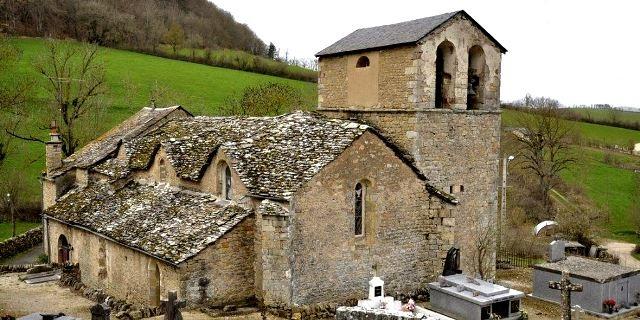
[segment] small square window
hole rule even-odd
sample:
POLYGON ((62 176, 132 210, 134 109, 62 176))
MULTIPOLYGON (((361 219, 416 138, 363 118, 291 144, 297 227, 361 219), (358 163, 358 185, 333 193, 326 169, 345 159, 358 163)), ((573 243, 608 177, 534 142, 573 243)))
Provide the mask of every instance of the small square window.
POLYGON ((382 296, 382 288, 381 286, 378 286, 374 287, 374 295, 375 297, 379 297, 382 296))

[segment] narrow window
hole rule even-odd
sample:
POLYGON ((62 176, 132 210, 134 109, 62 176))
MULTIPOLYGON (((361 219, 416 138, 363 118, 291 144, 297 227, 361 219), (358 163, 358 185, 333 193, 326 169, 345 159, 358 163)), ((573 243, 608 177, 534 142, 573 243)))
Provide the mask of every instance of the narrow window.
POLYGON ((355 230, 355 235, 362 235, 364 232, 363 223, 364 205, 363 201, 364 197, 364 189, 362 183, 357 183, 355 187, 355 210, 354 214, 355 230))
POLYGON ((231 200, 232 196, 231 174, 231 171, 229 166, 225 163, 226 164, 223 164, 221 172, 222 174, 221 178, 222 192, 224 199, 229 200, 231 200))
POLYGON ((460 185, 460 192, 464 192, 464 185, 460 185))
POLYGON ((362 56, 357 60, 356 67, 357 68, 363 68, 368 67, 370 66, 370 62, 367 56, 362 56))
POLYGON ((159 179, 161 182, 165 182, 166 180, 167 175, 165 161, 166 160, 162 159, 159 162, 159 179))

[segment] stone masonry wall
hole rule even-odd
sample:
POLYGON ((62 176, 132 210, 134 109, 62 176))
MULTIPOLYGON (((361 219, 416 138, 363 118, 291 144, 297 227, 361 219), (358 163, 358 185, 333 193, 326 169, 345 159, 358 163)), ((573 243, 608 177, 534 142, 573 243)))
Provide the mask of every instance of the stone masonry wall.
POLYGON ((297 192, 292 202, 292 304, 301 305, 361 298, 366 294, 367 283, 375 273, 384 279, 387 292, 411 293, 427 286, 442 270, 442 263, 448 249, 452 244, 454 219, 450 216, 453 205, 447 204, 427 193, 424 183, 418 179, 413 171, 373 133, 366 133, 337 159, 331 163, 297 192), (354 236, 354 187, 359 181, 366 185, 365 191, 364 236, 354 236))
POLYGON ((291 277, 290 254, 290 229, 289 216, 268 215, 264 213, 258 212, 259 218, 259 231, 260 255, 256 263, 256 269, 260 268, 260 277, 256 279, 257 289, 257 294, 263 303, 270 307, 289 308, 291 299, 291 277))
POLYGON ((452 185, 459 204, 451 211, 456 220, 455 244, 461 248, 461 261, 464 272, 472 272, 472 248, 483 226, 490 225, 497 220, 497 192, 500 137, 500 112, 435 109, 431 111, 410 112, 381 112, 327 113, 329 116, 355 118, 381 129, 383 133, 413 157, 416 164, 434 186, 446 192, 450 192, 452 185), (459 191, 461 185, 465 191, 459 191))
POLYGON ((27 250, 39 244, 43 241, 43 231, 42 227, 37 227, 17 236, 10 238, 0 242, 0 259, 7 258, 27 250))
MULTIPOLYGON (((433 185, 447 192, 452 191, 460 203, 453 212, 456 219, 456 231, 455 244, 461 248, 463 271, 472 272, 472 248, 479 230, 494 223, 497 216, 497 195, 500 131, 499 100, 501 52, 485 35, 468 20, 458 16, 439 28, 410 49, 405 47, 381 49, 380 92, 394 90, 387 99, 380 98, 381 104, 376 108, 363 108, 349 105, 338 99, 328 99, 341 94, 330 90, 342 90, 345 79, 340 77, 330 78, 333 74, 340 74, 339 68, 347 67, 340 63, 346 56, 322 58, 319 65, 323 83, 332 83, 331 86, 319 86, 319 96, 326 97, 319 105, 319 110, 331 117, 356 119, 372 125, 412 157, 416 165, 427 177, 433 185), (437 46, 444 41, 450 41, 455 48, 454 103, 450 109, 435 109, 435 63, 437 46), (469 51, 474 46, 480 46, 485 55, 484 102, 480 110, 466 110, 469 51), (405 74, 404 85, 384 88, 383 79, 401 79, 400 72, 405 74), (323 74, 325 68, 333 72, 323 74)), ((403 84, 401 80, 391 82, 403 84)))
MULTIPOLYGON (((89 232, 60 223, 54 220, 48 219, 50 255, 51 261, 58 262, 58 238, 62 233, 73 248, 70 254, 70 263, 79 263, 82 282, 93 288, 103 289, 108 295, 142 305, 150 305, 150 300, 151 274, 158 265, 160 272, 160 289, 161 297, 166 298, 167 291, 179 289, 178 270, 174 267, 154 258, 110 241, 89 232)), ((183 293, 179 291, 179 296, 183 297, 183 293)))
POLYGON ((209 305, 219 306, 229 304, 241 304, 254 298, 254 267, 253 262, 255 258, 254 247, 255 217, 249 216, 213 244, 194 257, 180 264, 179 273, 182 286, 183 297, 191 304, 203 302, 209 305))

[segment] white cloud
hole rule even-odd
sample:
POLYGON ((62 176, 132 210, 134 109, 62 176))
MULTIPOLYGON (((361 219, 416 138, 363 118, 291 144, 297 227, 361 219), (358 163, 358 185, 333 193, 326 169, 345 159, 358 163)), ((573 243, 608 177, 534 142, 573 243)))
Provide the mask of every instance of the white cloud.
POLYGON ((274 42, 283 52, 288 51, 290 56, 310 59, 314 54, 357 28, 393 23, 464 9, 510 51, 503 57, 502 80, 502 100, 515 100, 528 93, 553 97, 567 105, 601 103, 640 107, 640 91, 638 86, 640 75, 640 42, 637 34, 640 30, 640 20, 637 15, 640 4, 634 1, 496 1, 458 0, 428 1, 424 0, 370 1, 327 0, 313 1, 274 0, 270 1, 241 0, 215 0, 218 6, 232 13, 238 21, 248 24, 265 42, 274 42))

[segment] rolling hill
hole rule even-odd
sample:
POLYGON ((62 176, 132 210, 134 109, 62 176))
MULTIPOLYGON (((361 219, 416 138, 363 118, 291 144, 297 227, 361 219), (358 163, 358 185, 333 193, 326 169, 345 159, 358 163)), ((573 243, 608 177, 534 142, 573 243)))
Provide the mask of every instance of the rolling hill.
MULTIPOLYGON (((285 83, 299 90, 305 103, 299 108, 306 109, 314 107, 316 103, 316 84, 254 73, 208 66, 204 65, 109 48, 101 48, 100 52, 105 65, 107 82, 109 88, 104 100, 106 107, 103 111, 103 115, 92 130, 95 137, 131 115, 142 107, 150 105, 150 96, 156 96, 158 106, 181 104, 196 115, 214 115, 227 98, 240 93, 248 86, 268 82, 285 83)), ((20 174, 10 177, 0 177, 6 179, 19 179, 25 184, 34 202, 39 198, 39 183, 38 178, 44 164, 44 145, 14 140, 14 154, 9 156, 5 166, 20 174)), ((37 81, 39 77, 32 65, 35 58, 45 49, 44 40, 35 38, 12 39, 12 43, 22 50, 22 59, 18 67, 18 72, 30 76, 37 81)), ((45 140, 48 132, 37 127, 43 121, 35 122, 43 115, 37 113, 30 119, 22 123, 23 128, 22 132, 27 132, 45 140)), ((42 85, 38 85, 35 93, 36 103, 46 104, 47 93, 42 85)))

